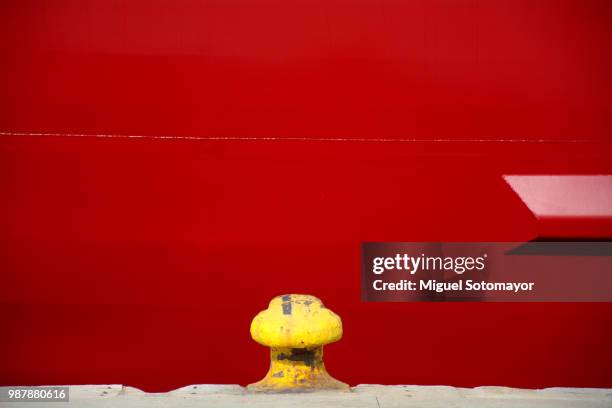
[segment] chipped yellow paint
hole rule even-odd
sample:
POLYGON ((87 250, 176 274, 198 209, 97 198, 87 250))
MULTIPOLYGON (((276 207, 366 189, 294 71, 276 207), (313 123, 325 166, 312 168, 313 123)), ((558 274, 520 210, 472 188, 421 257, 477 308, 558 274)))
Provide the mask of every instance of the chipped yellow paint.
POLYGON ((333 389, 348 390, 348 385, 332 378, 326 371, 323 361, 323 346, 336 341, 342 337, 342 325, 340 317, 325 307, 321 301, 314 296, 293 294, 275 297, 270 303, 267 309, 259 313, 253 320, 251 327, 252 338, 258 343, 271 348, 271 362, 269 371, 264 379, 247 387, 251 391, 312 391, 322 389, 333 389))

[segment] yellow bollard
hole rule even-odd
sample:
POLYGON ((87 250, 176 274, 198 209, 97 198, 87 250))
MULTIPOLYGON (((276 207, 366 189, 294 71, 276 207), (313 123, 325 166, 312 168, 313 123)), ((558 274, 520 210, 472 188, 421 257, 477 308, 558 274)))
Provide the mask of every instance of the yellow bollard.
POLYGON ((323 363, 323 346, 336 341, 342 337, 342 325, 340 317, 325 307, 321 301, 314 296, 293 294, 275 297, 270 303, 268 309, 262 311, 253 319, 250 330, 252 338, 258 343, 271 348, 271 363, 268 373, 261 381, 248 385, 248 389, 254 391, 311 391, 331 389, 348 390, 350 386, 335 379, 328 374, 323 363))

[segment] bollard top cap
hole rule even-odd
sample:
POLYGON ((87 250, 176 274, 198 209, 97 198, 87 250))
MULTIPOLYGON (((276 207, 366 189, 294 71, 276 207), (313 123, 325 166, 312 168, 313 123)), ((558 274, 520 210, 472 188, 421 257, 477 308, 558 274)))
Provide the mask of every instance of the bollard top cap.
POLYGON ((340 317, 324 306, 320 299, 310 295, 292 294, 274 297, 271 301, 267 309, 260 312, 253 320, 251 324, 251 336, 256 342, 269 347, 305 348, 317 347, 337 341, 342 337, 342 325, 340 317))

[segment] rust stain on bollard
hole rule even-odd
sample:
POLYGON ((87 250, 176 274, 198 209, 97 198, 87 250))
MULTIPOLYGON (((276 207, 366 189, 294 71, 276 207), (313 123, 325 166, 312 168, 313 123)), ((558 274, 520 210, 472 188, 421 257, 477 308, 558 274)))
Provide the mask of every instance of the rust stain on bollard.
POLYGON ((268 308, 257 315, 251 323, 251 336, 258 343, 271 348, 271 362, 269 371, 261 381, 248 385, 248 390, 257 391, 285 392, 289 391, 348 390, 350 386, 333 378, 327 373, 323 360, 323 346, 339 340, 342 336, 342 325, 340 317, 325 307, 318 298, 308 295, 291 294, 275 297, 270 303, 268 308))

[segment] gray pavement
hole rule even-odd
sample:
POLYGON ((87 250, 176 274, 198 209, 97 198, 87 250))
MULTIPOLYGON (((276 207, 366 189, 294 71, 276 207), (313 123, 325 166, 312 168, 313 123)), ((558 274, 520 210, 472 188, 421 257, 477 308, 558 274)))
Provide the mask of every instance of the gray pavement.
POLYGON ((612 389, 551 388, 538 390, 532 390, 498 387, 459 388, 444 386, 424 386, 404 385, 392 386, 370 385, 360 385, 352 388, 350 392, 325 392, 270 394, 252 393, 237 385, 216 385, 204 384, 184 387, 167 393, 146 393, 134 388, 117 385, 90 385, 70 387, 70 402, 0 402, 1 407, 29 408, 39 408, 46 405, 54 408, 71 407, 96 408, 108 407, 127 408, 156 407, 179 408, 219 407, 224 408, 247 406, 261 408, 265 407, 316 408, 332 407, 379 408, 410 407, 432 408, 437 407, 475 408, 512 407, 555 407, 590 408, 601 407, 612 408, 612 389))

